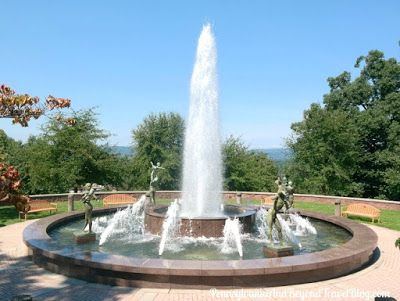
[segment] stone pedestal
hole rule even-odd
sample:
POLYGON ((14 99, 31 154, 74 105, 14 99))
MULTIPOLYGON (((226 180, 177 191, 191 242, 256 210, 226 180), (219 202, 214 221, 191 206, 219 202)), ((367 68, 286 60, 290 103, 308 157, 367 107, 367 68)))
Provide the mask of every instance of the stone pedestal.
POLYGON ((68 196, 68 212, 70 212, 74 211, 74 193, 69 193, 68 196))
POLYGON ((96 240, 96 234, 92 232, 92 233, 82 231, 78 231, 73 234, 75 239, 75 242, 78 244, 92 242, 96 240))
POLYGON ((294 253, 293 247, 288 245, 273 244, 269 244, 264 246, 263 247, 263 252, 265 257, 270 258, 277 257, 292 256, 294 253))

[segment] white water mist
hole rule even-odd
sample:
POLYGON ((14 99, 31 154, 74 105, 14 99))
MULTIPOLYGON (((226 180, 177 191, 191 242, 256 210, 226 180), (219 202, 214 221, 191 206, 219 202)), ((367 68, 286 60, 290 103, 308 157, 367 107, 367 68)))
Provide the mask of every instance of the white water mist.
POLYGON ((100 246, 107 242, 110 238, 116 235, 121 235, 125 237, 128 235, 144 234, 144 211, 146 196, 142 195, 136 203, 127 207, 126 209, 120 210, 117 211, 110 220, 107 220, 107 225, 104 229, 101 225, 105 222, 100 218, 96 219, 95 224, 94 231, 101 231, 99 243, 100 246))
POLYGON ((167 241, 168 241, 175 238, 175 232, 177 231, 179 224, 180 220, 178 216, 179 208, 178 200, 176 198, 175 200, 168 208, 162 227, 161 240, 159 246, 159 255, 162 255, 164 251, 167 241))
POLYGON ((223 233, 224 237, 222 245, 221 252, 226 253, 230 253, 236 248, 241 258, 242 256, 243 258, 243 250, 241 238, 242 229, 242 225, 240 223, 238 218, 234 218, 234 219, 229 218, 227 219, 226 219, 224 228, 223 233))
POLYGON ((216 64, 217 60, 216 47, 215 39, 210 24, 205 24, 199 38, 196 56, 196 60, 192 74, 190 92, 190 104, 189 113, 185 135, 184 150, 182 201, 182 216, 194 217, 205 216, 216 216, 221 215, 220 205, 222 204, 222 163, 221 144, 219 124, 218 99, 218 90, 216 64))

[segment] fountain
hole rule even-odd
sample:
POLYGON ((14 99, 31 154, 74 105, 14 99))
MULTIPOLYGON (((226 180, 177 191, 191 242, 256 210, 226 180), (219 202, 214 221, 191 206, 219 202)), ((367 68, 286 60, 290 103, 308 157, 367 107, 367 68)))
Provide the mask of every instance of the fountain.
MULTIPOLYGON (((251 232, 255 211, 233 206, 223 206, 222 197, 222 185, 223 181, 222 170, 222 153, 219 126, 218 99, 218 91, 216 65, 217 60, 215 39, 210 24, 205 24, 203 28, 198 41, 197 53, 190 86, 190 105, 185 137, 183 163, 183 179, 182 198, 179 202, 179 205, 173 204, 175 215, 169 214, 169 209, 165 220, 164 214, 168 210, 163 206, 159 206, 146 210, 145 221, 145 228, 153 234, 160 234, 164 239, 171 238, 171 234, 183 236, 203 237, 220 237, 224 236, 226 224, 232 217, 237 219, 236 225, 244 224, 243 231, 251 232), (180 229, 170 230, 172 224, 180 229)), ((160 256, 165 248, 160 246, 160 256)))
POLYGON ((190 107, 185 136, 184 149, 182 203, 182 210, 181 215, 190 217, 221 216, 222 193, 222 153, 219 128, 218 97, 216 63, 217 58, 215 41, 210 24, 204 26, 199 38, 196 59, 191 80, 190 97, 190 107))
MULTIPOLYGON (((337 277, 361 268, 369 262, 377 243, 377 238, 374 232, 363 225, 338 217, 302 211, 281 213, 275 210, 271 220, 266 221, 267 207, 223 205, 222 190, 222 171, 221 146, 218 116, 218 99, 215 40, 210 25, 206 24, 200 35, 191 83, 190 105, 184 145, 184 164, 181 199, 177 199, 169 206, 155 205, 155 192, 151 184, 157 180, 153 177, 150 186, 153 204, 147 204, 145 195, 141 197, 138 202, 125 208, 108 208, 93 210, 93 216, 97 217, 93 222, 92 229, 98 240, 78 245, 74 242, 73 232, 83 227, 82 213, 76 212, 61 214, 42 219, 27 226, 24 232, 24 240, 29 248, 35 263, 49 270, 89 281, 117 285, 141 287, 192 288, 261 286, 285 285, 315 281, 337 277), (296 255, 279 258, 265 258, 263 247, 268 239, 272 243, 282 237, 292 249, 291 254, 296 255), (276 229, 278 224, 282 227, 282 233, 276 229)), ((158 163, 152 168, 161 168, 158 163)))

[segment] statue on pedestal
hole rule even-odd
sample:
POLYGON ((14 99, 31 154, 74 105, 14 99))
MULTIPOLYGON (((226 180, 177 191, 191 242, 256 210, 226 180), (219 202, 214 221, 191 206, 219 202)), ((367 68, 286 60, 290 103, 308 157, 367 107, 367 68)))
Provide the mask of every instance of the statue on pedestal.
POLYGON ((286 187, 286 196, 289 209, 293 207, 294 205, 294 189, 292 181, 289 181, 287 186, 286 187))
POLYGON ((156 188, 156 182, 158 181, 158 177, 157 174, 159 169, 166 169, 162 167, 161 168, 160 162, 157 162, 157 164, 155 166, 151 160, 151 167, 152 169, 150 179, 149 191, 151 202, 154 204, 156 204, 155 196, 156 188))
POLYGON ((95 188, 93 183, 87 183, 85 186, 86 190, 87 189, 83 196, 81 200, 83 202, 85 209, 85 224, 83 228, 84 231, 87 226, 89 227, 89 233, 92 233, 92 217, 93 205, 91 204, 91 200, 98 200, 98 199, 95 194, 95 188))
POLYGON ((283 208, 283 212, 286 212, 289 208, 288 204, 286 200, 285 188, 280 177, 275 182, 278 186, 278 190, 276 194, 273 199, 273 206, 269 210, 266 217, 267 218, 267 222, 269 229, 268 238, 271 243, 272 241, 272 231, 274 224, 278 232, 278 238, 280 243, 282 243, 282 228, 280 223, 277 218, 277 214, 279 214, 283 208))

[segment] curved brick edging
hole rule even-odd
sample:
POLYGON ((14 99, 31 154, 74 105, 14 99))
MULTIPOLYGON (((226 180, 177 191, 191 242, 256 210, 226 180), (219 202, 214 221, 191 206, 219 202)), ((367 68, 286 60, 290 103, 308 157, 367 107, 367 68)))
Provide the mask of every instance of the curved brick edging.
MULTIPOLYGON (((51 271, 88 281, 114 285, 142 287, 182 288, 239 287, 262 287, 293 284, 318 281, 338 277, 359 269, 368 264, 377 245, 377 236, 374 231, 363 225, 343 218, 315 213, 300 211, 302 215, 324 220, 342 227, 353 233, 353 239, 338 247, 318 252, 280 258, 273 258, 249 260, 212 260, 208 261, 184 260, 145 259, 106 254, 99 252, 78 251, 66 248, 55 251, 48 251, 51 240, 47 233, 48 229, 66 221, 82 217, 84 213, 67 213, 42 219, 26 227, 23 234, 24 241, 32 253, 32 258, 35 263, 51 271)), ((95 214, 115 211, 116 208, 94 210, 95 214)))
MULTIPOLYGON (((372 205, 380 209, 399 210, 400 212, 400 201, 392 201, 361 198, 317 195, 301 194, 295 194, 295 201, 313 202, 318 203, 333 204, 340 199, 342 205, 346 206, 353 203, 364 203, 372 205)), ((236 193, 241 193, 244 200, 249 199, 257 199, 262 200, 263 197, 275 195, 274 193, 268 192, 231 192, 227 191, 223 193, 225 199, 229 199, 236 200, 236 193)), ((65 201, 68 197, 68 193, 63 194, 55 194, 33 195, 30 196, 33 200, 38 199, 45 199, 51 201, 65 201)), ((128 194, 138 198, 147 192, 145 191, 118 191, 116 192, 97 192, 96 195, 101 199, 110 194, 128 194)), ((160 198, 172 199, 179 198, 181 193, 180 191, 157 191, 157 197, 160 198)), ((83 193, 77 193, 72 195, 75 201, 79 201, 83 193)))

